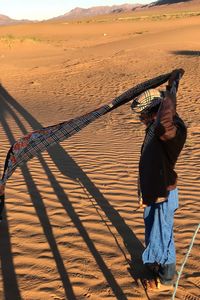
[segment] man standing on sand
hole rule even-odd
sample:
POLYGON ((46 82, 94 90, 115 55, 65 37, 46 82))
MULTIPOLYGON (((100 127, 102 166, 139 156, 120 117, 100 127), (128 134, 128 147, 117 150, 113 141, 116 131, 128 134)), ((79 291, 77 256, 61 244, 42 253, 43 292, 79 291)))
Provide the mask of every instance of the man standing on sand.
POLYGON ((143 263, 152 270, 164 285, 173 285, 176 272, 176 257, 173 233, 174 213, 178 207, 177 173, 174 170, 175 164, 186 140, 187 131, 184 123, 176 112, 176 95, 180 79, 185 72, 181 68, 173 71, 165 91, 161 92, 154 89, 148 90, 135 99, 131 106, 132 110, 139 115, 140 120, 146 125, 146 135, 142 146, 139 167, 139 194, 140 202, 144 209, 145 237, 146 248, 143 253, 142 257, 143 263))

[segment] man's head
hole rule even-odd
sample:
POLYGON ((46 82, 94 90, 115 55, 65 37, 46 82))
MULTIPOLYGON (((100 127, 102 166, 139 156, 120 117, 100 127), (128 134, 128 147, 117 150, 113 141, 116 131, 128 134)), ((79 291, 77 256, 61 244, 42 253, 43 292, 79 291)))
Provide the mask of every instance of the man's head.
POLYGON ((158 111, 160 104, 163 98, 162 92, 156 89, 150 89, 141 94, 139 97, 135 98, 131 106, 132 110, 139 115, 140 120, 145 124, 147 125, 152 121, 155 119, 157 111, 158 111))

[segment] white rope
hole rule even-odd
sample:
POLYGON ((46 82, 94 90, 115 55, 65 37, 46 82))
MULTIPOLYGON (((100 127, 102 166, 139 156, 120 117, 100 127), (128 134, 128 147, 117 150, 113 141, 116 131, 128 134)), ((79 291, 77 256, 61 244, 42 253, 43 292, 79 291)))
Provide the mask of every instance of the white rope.
POLYGON ((179 282, 183 269, 188 258, 192 248, 197 234, 200 228, 200 223, 197 227, 196 231, 195 231, 192 239, 188 250, 186 254, 185 258, 182 264, 180 271, 178 272, 178 276, 174 290, 172 297, 172 300, 174 300, 176 295, 177 290, 179 282))

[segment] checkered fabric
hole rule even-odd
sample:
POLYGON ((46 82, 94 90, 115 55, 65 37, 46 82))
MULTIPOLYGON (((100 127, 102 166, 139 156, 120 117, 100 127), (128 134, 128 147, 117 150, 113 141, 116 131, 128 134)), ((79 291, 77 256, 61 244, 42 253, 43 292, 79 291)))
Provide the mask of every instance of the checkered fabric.
POLYGON ((7 157, 5 163, 4 172, 2 178, 0 182, 0 186, 4 186, 9 178, 18 166, 20 166, 46 149, 50 146, 60 142, 75 134, 95 120, 116 108, 123 104, 124 104, 138 96, 145 91, 149 89, 154 88, 166 82, 172 73, 168 73, 163 75, 153 78, 135 86, 113 100, 107 105, 104 105, 96 110, 74 119, 38 130, 26 135, 13 144, 8 152, 7 157))
POLYGON ((131 106, 134 112, 139 113, 143 112, 150 109, 151 108, 157 105, 161 102, 162 98, 161 93, 159 90, 155 89, 150 89, 141 94, 140 96, 136 98, 132 106, 131 106))

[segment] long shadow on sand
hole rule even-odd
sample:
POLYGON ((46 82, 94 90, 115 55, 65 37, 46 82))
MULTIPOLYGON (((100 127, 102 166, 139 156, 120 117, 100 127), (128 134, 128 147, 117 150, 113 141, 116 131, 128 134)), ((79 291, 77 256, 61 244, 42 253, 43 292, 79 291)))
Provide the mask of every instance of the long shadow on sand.
POLYGON ((175 51, 170 52, 175 55, 190 56, 196 56, 196 57, 200 56, 200 51, 190 50, 179 50, 175 51))
POLYGON ((5 218, 2 224, 1 223, 0 236, 0 251, 1 269, 3 280, 4 294, 4 298, 2 299, 9 300, 14 299, 18 300, 22 300, 20 293, 19 287, 18 286, 17 277, 15 271, 14 262, 13 264, 12 248, 10 239, 9 228, 8 223, 6 217, 6 210, 5 208, 4 214, 4 218, 5 218))
MULTIPOLYGON (((108 201, 84 172, 59 144, 48 150, 49 155, 56 166, 64 175, 72 179, 80 182, 81 184, 93 198, 111 222, 121 236, 128 251, 131 257, 130 267, 132 276, 136 281, 144 276, 148 276, 147 271, 142 267, 141 254, 144 249, 144 247, 116 210, 112 207, 108 201)), ((38 157, 42 167, 45 171, 55 193, 69 216, 81 235, 112 290, 116 298, 122 300, 127 298, 123 291, 116 281, 113 275, 106 265, 91 239, 90 238, 79 217, 75 211, 67 196, 65 191, 56 179, 43 157, 38 157)), ((57 268, 65 291, 66 298, 71 300, 76 299, 70 279, 67 272, 53 234, 52 228, 42 198, 31 174, 27 166, 22 166, 22 172, 32 201, 37 213, 40 223, 49 245, 56 263, 57 268)), ((14 137, 5 117, 5 113, 9 113, 15 121, 24 136, 27 131, 21 120, 23 118, 25 122, 29 123, 33 129, 38 129, 42 127, 40 123, 27 111, 1 86, 0 88, 1 108, 0 119, 11 145, 14 141, 14 137)), ((14 267, 10 242, 8 225, 5 219, 4 221, 7 225, 3 227, 5 230, 4 235, 7 237, 0 251, 2 266, 5 266, 9 263, 6 270, 12 279, 14 288, 12 293, 13 297, 9 297, 11 292, 9 286, 8 277, 4 271, 5 268, 2 267, 5 299, 21 299, 14 267)))

